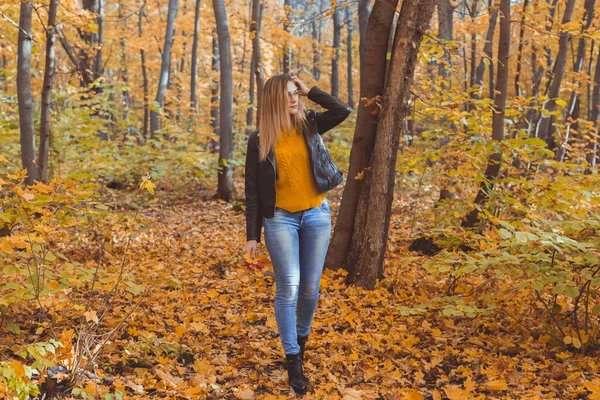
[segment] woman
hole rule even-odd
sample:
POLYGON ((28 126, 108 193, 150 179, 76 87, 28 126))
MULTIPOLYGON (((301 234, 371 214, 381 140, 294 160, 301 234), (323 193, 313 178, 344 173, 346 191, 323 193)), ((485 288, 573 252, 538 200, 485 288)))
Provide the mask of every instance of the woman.
POLYGON ((306 393, 306 381, 302 366, 304 351, 318 299, 320 279, 331 232, 330 209, 324 194, 344 181, 342 175, 330 156, 321 139, 320 135, 331 129, 346 119, 352 110, 338 99, 314 87, 310 89, 297 77, 281 73, 269 79, 264 86, 259 113, 259 129, 250 135, 247 150, 245 180, 247 241, 246 251, 254 258, 264 218, 265 241, 273 266, 276 285, 275 306, 275 315, 282 345, 284 350, 290 386, 299 394, 306 393), (328 110, 325 112, 306 111, 298 96, 304 96, 328 110))

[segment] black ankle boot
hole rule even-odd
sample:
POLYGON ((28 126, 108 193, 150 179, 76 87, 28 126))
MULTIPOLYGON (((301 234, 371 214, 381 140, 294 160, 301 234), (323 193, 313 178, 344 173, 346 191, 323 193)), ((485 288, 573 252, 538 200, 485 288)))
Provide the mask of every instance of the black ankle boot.
POLYGON ((306 380, 303 374, 302 360, 299 352, 298 354, 286 355, 286 368, 288 372, 289 383, 296 393, 297 394, 302 395, 306 393, 306 380))
POLYGON ((308 337, 308 335, 306 336, 302 336, 298 335, 297 338, 297 342, 300 347, 300 356, 303 363, 304 358, 305 348, 308 337))

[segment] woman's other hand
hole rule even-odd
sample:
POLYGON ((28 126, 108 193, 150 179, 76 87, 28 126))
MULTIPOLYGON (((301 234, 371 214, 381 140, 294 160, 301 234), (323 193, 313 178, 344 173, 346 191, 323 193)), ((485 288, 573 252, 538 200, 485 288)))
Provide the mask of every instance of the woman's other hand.
POLYGON ((246 253, 250 255, 252 259, 254 259, 256 255, 257 241, 255 240, 251 240, 247 242, 246 249, 246 253))
POLYGON ((292 75, 291 77, 292 81, 296 86, 298 89, 300 95, 303 96, 307 96, 310 90, 297 76, 292 75))

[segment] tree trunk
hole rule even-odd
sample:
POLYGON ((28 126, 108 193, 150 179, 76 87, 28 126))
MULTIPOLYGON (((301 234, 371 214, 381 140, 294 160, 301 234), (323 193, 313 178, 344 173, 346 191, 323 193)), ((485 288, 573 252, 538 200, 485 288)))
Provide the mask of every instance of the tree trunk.
POLYGON ((350 108, 354 108, 353 87, 353 68, 352 45, 352 39, 353 31, 352 22, 350 16, 350 10, 348 5, 346 8, 347 38, 347 79, 348 101, 347 103, 350 108))
POLYGON ((359 65, 362 69, 362 64, 364 60, 367 42, 367 30, 369 18, 371 13, 371 9, 370 0, 359 0, 358 10, 359 32, 360 43, 359 44, 359 65))
MULTIPOLYGON (((452 5, 451 0, 440 0, 437 6, 438 16, 438 38, 444 41, 453 41, 453 19, 455 6, 452 5)), ((450 87, 450 73, 447 66, 451 63, 450 53, 445 52, 443 57, 444 61, 438 64, 439 68, 439 73, 445 80, 444 86, 446 89, 450 87)))
MULTIPOLYGON (((219 135, 219 104, 220 98, 219 94, 220 90, 219 80, 212 79, 211 98, 211 122, 214 135, 218 137, 219 135)), ((213 75, 218 72, 220 63, 219 50, 216 30, 213 30, 212 44, 213 54, 211 65, 213 75)), ((211 141, 211 151, 215 151, 217 147, 216 143, 211 141)))
POLYGON ((17 70, 17 88, 20 134, 21 156, 23 169, 27 169, 27 176, 25 180, 25 184, 30 185, 39 180, 39 170, 36 164, 36 156, 33 113, 33 103, 31 91, 31 76, 32 26, 32 17, 33 3, 30 1, 22 1, 20 7, 20 14, 19 23, 20 27, 18 35, 17 70))
POLYGON ((264 85, 264 74, 262 58, 262 53, 260 43, 260 38, 262 14, 263 5, 260 4, 260 0, 252 0, 252 21, 256 23, 250 25, 250 30, 256 30, 252 40, 253 56, 253 60, 255 65, 256 93, 256 105, 257 114, 256 124, 258 127, 259 121, 259 112, 261 105, 262 97, 262 93, 264 85))
POLYGON ((588 119, 594 124, 595 130, 595 136, 590 138, 588 145, 587 161, 592 168, 596 167, 598 152, 598 136, 600 133, 600 81, 600 50, 596 62, 596 63, 593 81, 592 98, 590 111, 588 119))
POLYGON ((226 201, 230 201, 233 194, 233 185, 231 163, 233 146, 232 123, 232 103, 233 99, 232 92, 233 87, 232 76, 232 66, 230 44, 230 38, 227 15, 224 4, 224 0, 213 0, 213 6, 215 15, 218 39, 220 62, 220 92, 219 117, 220 123, 219 127, 220 145, 218 183, 218 189, 217 194, 218 198, 226 201))
MULTIPOLYGON (((483 83, 483 79, 486 65, 484 61, 485 59, 489 60, 489 64, 493 65, 492 56, 493 40, 498 14, 498 8, 489 9, 490 14, 488 28, 485 41, 483 52, 486 57, 482 57, 475 73, 475 84, 480 85, 480 92, 481 94, 483 83)), ((493 78, 492 76, 490 83, 491 86, 493 78)), ((493 94, 493 89, 489 91, 493 94)), ((526 3, 529 0, 525 0, 526 3)), ((490 69, 492 71, 494 70, 490 69)))
POLYGON ((49 4, 47 30, 45 67, 42 94, 41 110, 40 129, 40 146, 37 164, 39 169, 39 179, 44 182, 48 179, 48 167, 50 140, 50 115, 51 95, 55 74, 55 31, 58 0, 51 0, 49 4))
POLYGON ((249 79, 249 87, 248 108, 246 114, 246 134, 247 138, 252 132, 252 128, 254 119, 254 112, 256 100, 255 97, 255 69, 256 71, 254 56, 254 51, 252 55, 251 61, 249 79))
MULTIPOLYGON (((149 85, 145 57, 145 53, 143 48, 140 48, 141 66, 142 70, 143 82, 143 99, 144 105, 143 128, 143 136, 144 140, 147 140, 149 131, 149 85)), ((142 38, 143 32, 143 19, 146 5, 145 1, 141 7, 139 12, 139 16, 138 29, 139 37, 142 38)))
POLYGON ((378 272, 382 267, 386 248, 395 183, 395 166, 401 128, 405 126, 404 121, 409 112, 408 98, 421 42, 435 8, 435 1, 427 0, 416 0, 402 3, 395 34, 390 66, 390 72, 382 103, 381 115, 378 123, 375 147, 371 159, 372 173, 365 174, 365 178, 371 182, 368 195, 361 195, 359 206, 368 210, 363 237, 353 235, 352 244, 346 263, 354 266, 347 278, 347 282, 371 289, 375 287, 378 272))
MULTIPOLYGON (((564 121, 566 126, 565 135, 564 139, 559 145, 558 149, 555 155, 555 160, 563 162, 570 137, 572 124, 575 124, 578 118, 578 111, 579 101, 578 90, 581 86, 581 81, 577 80, 577 89, 572 90, 570 98, 565 115, 564 121)), ((579 74, 582 70, 585 57, 586 43, 585 32, 588 31, 594 18, 594 10, 595 0, 585 0, 585 10, 584 19, 585 23, 583 27, 582 25, 580 38, 578 44, 577 56, 574 64, 573 71, 574 74, 579 74)))
POLYGON ((357 119, 354 134, 353 143, 350 154, 349 168, 342 199, 331 242, 328 249, 325 266, 331 269, 338 269, 342 267, 349 248, 354 228, 362 227, 357 210, 360 193, 363 189, 363 177, 374 147, 380 99, 384 90, 386 57, 387 51, 387 40, 380 39, 389 37, 394 17, 394 13, 389 12, 390 8, 395 10, 399 0, 382 1, 378 0, 374 3, 369 19, 363 60, 360 73, 360 93, 357 119))
POLYGON ((193 41, 192 48, 191 73, 190 96, 190 106, 196 114, 198 111, 196 82, 198 73, 197 58, 199 37, 200 31, 200 12, 201 0, 196 0, 195 8, 194 31, 193 41))
MULTIPOLYGON (((511 23, 510 18, 511 4, 511 0, 501 0, 500 5, 500 12, 501 16, 500 25, 500 32, 498 52, 497 75, 496 87, 494 99, 492 127, 492 140, 497 142, 504 141, 505 108, 507 96, 508 86, 510 42, 510 33, 511 23)), ((486 202, 493 188, 491 181, 497 178, 500 170, 502 159, 502 152, 496 152, 490 155, 484 177, 474 202, 475 206, 481 206, 486 202)), ((463 221, 462 225, 466 227, 474 227, 479 221, 479 213, 476 207, 463 221)))
MULTIPOLYGON (((559 94, 565 70, 571 35, 567 30, 560 33, 559 45, 559 49, 552 73, 553 73, 552 83, 548 94, 549 98, 544 107, 549 114, 554 111, 559 94)), ((555 142, 552 136, 552 130, 551 128, 553 119, 551 116, 545 117, 542 115, 541 120, 537 127, 536 136, 545 141, 550 149, 553 150, 555 146, 555 142)), ((576 0, 567 0, 562 21, 563 26, 571 21, 575 3, 576 0)))
MULTIPOLYGON (((286 36, 285 40, 283 54, 283 72, 287 74, 290 72, 291 58, 291 49, 289 45, 289 41, 286 36)), ((289 22, 291 7, 291 0, 284 0, 285 19, 284 24, 284 31, 289 34, 289 30, 290 20, 289 22)))
POLYGON ((521 65, 523 53, 524 39, 525 17, 529 0, 524 0, 523 5, 521 17, 520 29, 519 34, 519 40, 517 62, 517 68, 515 76, 515 92, 516 96, 523 96, 520 80, 521 74, 522 65, 521 65))
POLYGON ((333 13, 333 56, 331 62, 331 94, 336 97, 339 97, 339 65, 338 67, 340 56, 341 26, 339 8, 337 6, 333 13))
MULTIPOLYGON (((157 94, 155 100, 159 107, 163 109, 164 103, 164 98, 169 79, 170 66, 171 62, 171 51, 173 43, 174 29, 174 24, 178 9, 178 0, 169 0, 168 13, 164 44, 162 56, 161 67, 157 94)), ((151 136, 154 137, 159 128, 158 111, 152 109, 150 118, 151 120, 151 136)))
POLYGON ((319 42, 317 32, 317 20, 313 18, 312 25, 312 37, 313 43, 312 41, 313 59, 313 66, 312 70, 315 80, 318 81, 320 77, 319 60, 320 60, 319 49, 319 42))
MULTIPOLYGON (((476 83, 477 57, 477 37, 476 32, 471 32, 471 50, 470 55, 471 53, 470 66, 470 85, 471 89, 476 83)), ((471 18, 471 22, 474 23, 474 20, 477 14, 477 10, 478 0, 472 0, 472 4, 469 11, 471 18)))

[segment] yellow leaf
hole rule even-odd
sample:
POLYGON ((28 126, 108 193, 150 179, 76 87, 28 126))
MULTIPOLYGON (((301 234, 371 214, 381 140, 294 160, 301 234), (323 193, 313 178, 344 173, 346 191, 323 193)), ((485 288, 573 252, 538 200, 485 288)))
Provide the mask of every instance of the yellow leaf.
POLYGON ((182 338, 185 333, 186 333, 186 329, 184 325, 179 325, 176 329, 176 335, 178 338, 182 338))
POLYGON ((145 178, 144 179, 140 185, 140 189, 145 189, 153 195, 154 195, 154 190, 156 186, 153 182, 150 181, 150 177, 149 176, 145 178))
POLYGON ((93 310, 83 313, 86 319, 87 322, 94 321, 92 322, 98 323, 99 321, 99 319, 95 311, 93 310))
POLYGON ((212 299, 213 299, 219 296, 219 292, 217 290, 213 289, 212 289, 207 292, 207 296, 212 299))
POLYGON ((507 382, 503 379, 498 380, 490 381, 483 385, 487 390, 496 391, 500 391, 507 390, 508 388, 507 382))
POLYGON ((256 35, 256 31, 254 30, 250 32, 249 36, 250 40, 251 40, 255 39, 256 35))
POLYGON ((255 398, 254 393, 251 389, 247 389, 248 388, 240 390, 236 394, 235 392, 235 397, 242 400, 252 400, 255 398))
POLYGON ((600 378, 595 378, 590 382, 586 382, 585 381, 584 386, 587 390, 591 392, 591 393, 587 398, 590 400, 600 400, 600 378))
POLYGON ((16 361, 13 361, 9 364, 14 371, 16 376, 18 379, 22 379, 25 375, 25 369, 22 363, 18 362, 20 361, 14 360, 16 361))
POLYGON ((446 385, 448 386, 444 387, 444 391, 450 400, 466 400, 470 398, 470 395, 468 391, 460 388, 459 386, 453 385, 446 385))

